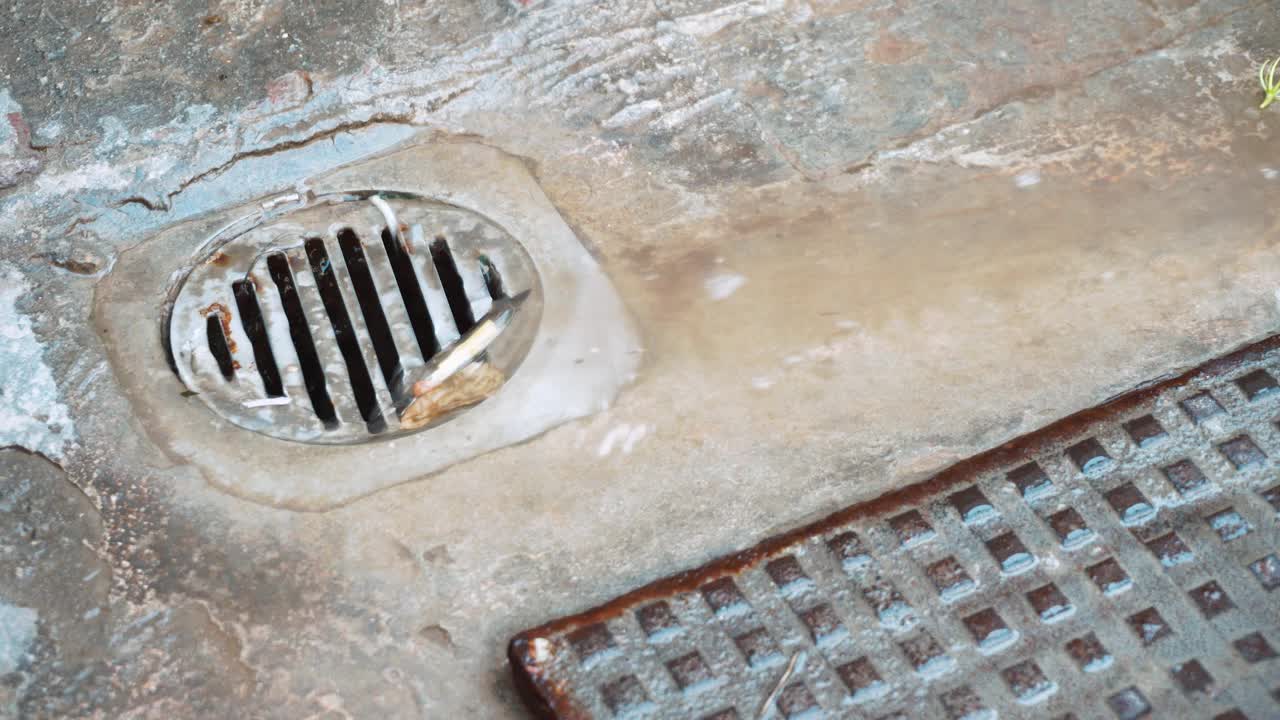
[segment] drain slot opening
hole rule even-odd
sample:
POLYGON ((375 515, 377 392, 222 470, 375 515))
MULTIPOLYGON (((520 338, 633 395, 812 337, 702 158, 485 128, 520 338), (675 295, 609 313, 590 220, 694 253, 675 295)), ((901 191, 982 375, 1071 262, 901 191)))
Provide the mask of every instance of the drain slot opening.
POLYGON ((285 395, 277 363, 269 341, 263 318, 256 294, 256 285, 250 280, 239 280, 232 284, 233 293, 240 315, 242 327, 249 338, 254 355, 255 363, 268 397, 281 397, 285 395))
POLYGON ((314 411, 326 428, 335 429, 339 424, 332 401, 328 393, 323 369, 308 327, 306 315, 302 307, 287 259, 283 254, 276 253, 267 258, 268 270, 277 289, 287 320, 291 337, 302 371, 305 385, 314 411))
POLYGON ((402 245, 394 239, 387 227, 381 230, 381 238, 424 361, 430 360, 439 350, 434 327, 422 290, 419 285, 408 254, 402 245))
POLYGON ((489 296, 494 300, 498 300, 507 296, 503 281, 500 273, 487 256, 481 254, 480 259, 482 275, 489 296))
POLYGON ((206 332, 208 340, 208 348, 216 361, 222 375, 228 382, 234 380, 235 372, 234 363, 224 330, 222 313, 211 313, 206 318, 206 332))
POLYGON ((346 367, 359 412, 373 434, 385 430, 385 421, 380 410, 372 380, 364 361, 359 342, 341 294, 333 268, 322 239, 314 237, 306 240, 304 244, 320 296, 346 367))
POLYGON ((460 274, 450 248, 444 237, 439 236, 430 244, 430 252, 438 275, 445 293, 459 333, 465 335, 475 324, 473 312, 467 296, 463 280, 460 274))
POLYGON ((393 398, 400 398, 403 372, 398 351, 375 285, 361 241, 354 231, 349 228, 343 228, 337 234, 347 270, 352 282, 360 309, 365 321, 382 374, 393 398))

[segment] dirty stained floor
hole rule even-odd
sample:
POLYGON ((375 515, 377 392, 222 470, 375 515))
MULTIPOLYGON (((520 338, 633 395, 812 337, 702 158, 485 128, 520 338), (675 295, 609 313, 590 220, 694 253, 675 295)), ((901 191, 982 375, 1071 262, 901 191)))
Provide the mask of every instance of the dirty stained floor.
MULTIPOLYGON (((521 717, 502 652, 512 633, 892 488, 1150 379, 1197 363, 1280 328, 1280 109, 1258 110, 1257 64, 1280 52, 1280 2, 1231 0, 1085 0, 1079 3, 862 0, 479 0, 288 3, 277 0, 127 3, 17 1, 0 19, 0 241, 0 628, 0 715, 19 717, 521 717), (172 223, 295 186, 312 174, 407 143, 478 141, 521 159, 618 288, 644 340, 642 370, 609 409, 521 444, 322 512, 300 513, 232 497, 157 447, 117 382, 94 317, 95 287, 120 255, 172 223)), ((181 392, 173 377, 155 377, 154 392, 181 392)))

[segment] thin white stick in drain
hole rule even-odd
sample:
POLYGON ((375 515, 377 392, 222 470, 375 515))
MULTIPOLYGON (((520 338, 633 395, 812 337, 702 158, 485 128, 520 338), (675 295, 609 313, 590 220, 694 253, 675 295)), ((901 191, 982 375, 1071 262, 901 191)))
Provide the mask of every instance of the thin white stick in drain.
POLYGON ((497 338, 509 325, 513 316, 529 294, 527 290, 517 295, 495 300, 489 311, 466 335, 434 357, 428 364, 415 370, 409 379, 408 385, 415 396, 439 385, 461 369, 482 356, 497 338))
POLYGON ((386 200, 379 196, 373 195, 369 199, 372 204, 379 210, 382 215, 392 239, 398 242, 401 241, 399 225, 398 221, 394 212, 386 200))
POLYGON ((292 399, 286 396, 284 397, 275 397, 250 400, 242 402, 242 406, 246 408, 255 408, 267 406, 274 406, 290 404, 292 399))
POLYGON ((764 699, 757 714, 759 720, 767 720, 773 713, 773 704, 782 691, 784 687, 795 671, 807 659, 807 655, 803 650, 798 650, 792 654, 789 662, 779 678, 764 699))

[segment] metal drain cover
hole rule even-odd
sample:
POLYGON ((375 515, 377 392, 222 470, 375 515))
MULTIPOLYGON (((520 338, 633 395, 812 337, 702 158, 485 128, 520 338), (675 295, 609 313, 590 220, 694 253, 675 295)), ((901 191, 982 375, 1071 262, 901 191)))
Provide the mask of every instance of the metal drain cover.
POLYGON ((1174 379, 1121 397, 953 467, 933 478, 700 568, 664 579, 595 609, 524 632, 512 641, 508 654, 519 686, 530 707, 544 717, 577 718, 948 718, 1273 718, 1280 715, 1280 492, 1280 335, 1174 379))
POLYGON ((207 243, 208 252, 183 282, 168 316, 168 340, 176 371, 186 386, 213 410, 235 424, 280 439, 325 443, 351 443, 416 431, 398 424, 397 415, 409 399, 406 377, 472 328, 501 297, 529 292, 510 326, 488 350, 486 361, 502 379, 510 376, 530 349, 541 311, 541 286, 530 256, 505 230, 470 210, 408 195, 381 198, 371 191, 300 198, 285 212, 271 213, 247 229, 224 231, 207 243), (378 206, 388 208, 400 228, 391 229, 378 206))
POLYGON ((641 357, 640 341, 612 284, 542 191, 525 162, 494 147, 427 134, 404 147, 305 179, 292 188, 262 188, 264 196, 197 217, 180 218, 125 250, 95 291, 94 321, 135 416, 128 418, 176 462, 193 467, 211 484, 244 499, 300 510, 324 510, 538 435, 561 423, 605 410, 634 374, 641 357), (486 349, 493 371, 475 376, 482 386, 449 384, 449 396, 431 394, 425 432, 409 432, 397 425, 396 369, 406 373, 449 345, 471 321, 486 329, 485 313, 501 295, 507 308, 523 297, 509 324, 486 349), (483 402, 449 414, 455 399, 483 396, 483 402), (382 230, 399 224, 403 242, 386 242, 382 230), (385 199, 396 221, 387 222, 372 195, 385 199))

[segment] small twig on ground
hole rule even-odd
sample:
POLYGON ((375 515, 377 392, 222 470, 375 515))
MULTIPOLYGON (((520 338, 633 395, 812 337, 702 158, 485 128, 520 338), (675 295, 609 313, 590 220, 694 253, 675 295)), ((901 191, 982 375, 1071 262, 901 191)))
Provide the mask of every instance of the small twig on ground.
POLYGON ((805 651, 796 651, 791 657, 785 669, 761 705, 758 714, 758 720, 766 720, 771 715, 774 702, 799 664, 805 659, 805 651))

